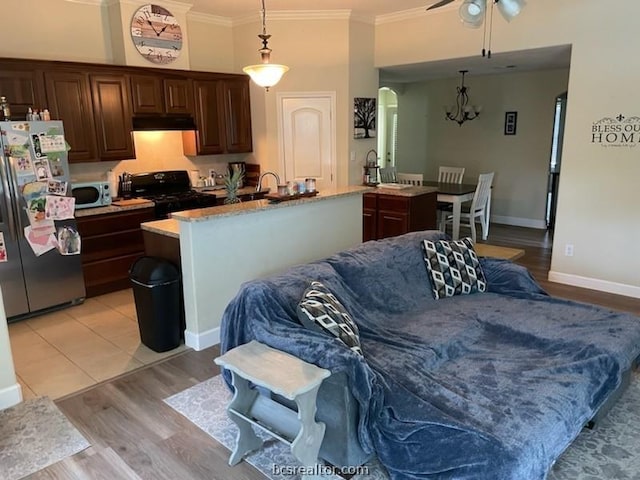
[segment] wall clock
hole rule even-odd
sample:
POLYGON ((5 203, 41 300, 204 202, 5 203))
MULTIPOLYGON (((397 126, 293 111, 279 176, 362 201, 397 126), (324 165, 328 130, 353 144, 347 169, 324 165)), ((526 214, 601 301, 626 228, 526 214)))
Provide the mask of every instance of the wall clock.
POLYGON ((175 60, 179 55, 182 48, 182 30, 176 18, 166 8, 153 4, 146 4, 137 9, 131 21, 131 36, 137 50, 147 60, 156 64, 167 64, 175 60))

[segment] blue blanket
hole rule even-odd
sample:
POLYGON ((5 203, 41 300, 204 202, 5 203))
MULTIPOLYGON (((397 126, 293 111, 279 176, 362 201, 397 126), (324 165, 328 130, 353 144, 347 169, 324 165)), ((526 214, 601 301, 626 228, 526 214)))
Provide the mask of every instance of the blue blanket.
POLYGON ((360 408, 359 439, 364 451, 376 453, 394 479, 544 479, 551 465, 621 381, 621 376, 640 352, 640 323, 639 318, 590 305, 553 298, 545 293, 524 268, 503 260, 481 259, 489 287, 489 292, 437 300, 432 297, 419 241, 442 238, 440 232, 418 232, 386 240, 366 243, 318 262, 293 267, 280 275, 246 283, 226 309, 222 323, 222 352, 254 339, 328 369, 348 374, 350 389, 360 408), (320 280, 334 292, 359 325, 364 358, 354 353, 336 339, 303 328, 297 320, 296 305, 311 280, 320 280))

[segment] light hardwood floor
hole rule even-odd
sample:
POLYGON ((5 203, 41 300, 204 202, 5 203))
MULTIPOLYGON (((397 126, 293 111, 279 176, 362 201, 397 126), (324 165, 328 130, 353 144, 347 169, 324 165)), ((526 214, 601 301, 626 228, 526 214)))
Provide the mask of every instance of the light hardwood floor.
MULTIPOLYGON (((224 480, 265 478, 245 461, 234 467, 227 466, 229 452, 197 427, 163 403, 163 399, 218 374, 219 370, 212 360, 220 353, 217 346, 198 352, 190 350, 168 359, 62 399, 55 402, 92 444, 91 448, 29 477, 31 479, 181 479, 224 480)), ((640 300, 549 283, 546 279, 546 272, 549 268, 551 243, 546 232, 521 228, 492 225, 490 240, 492 244, 525 248, 526 254, 517 262, 528 267, 548 291, 554 295, 603 305, 611 308, 640 314, 640 300)))

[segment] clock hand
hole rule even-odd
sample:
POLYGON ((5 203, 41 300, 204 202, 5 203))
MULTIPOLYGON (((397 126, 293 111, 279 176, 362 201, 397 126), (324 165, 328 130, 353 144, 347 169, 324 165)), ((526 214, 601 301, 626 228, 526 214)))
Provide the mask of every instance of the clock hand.
POLYGON ((149 20, 147 20, 147 22, 151 27, 156 35, 159 35, 154 26, 153 27, 153 23, 149 20))
POLYGON ((165 25, 160 31, 161 32, 156 32, 156 35, 159 36, 165 31, 168 26, 169 25, 165 25))

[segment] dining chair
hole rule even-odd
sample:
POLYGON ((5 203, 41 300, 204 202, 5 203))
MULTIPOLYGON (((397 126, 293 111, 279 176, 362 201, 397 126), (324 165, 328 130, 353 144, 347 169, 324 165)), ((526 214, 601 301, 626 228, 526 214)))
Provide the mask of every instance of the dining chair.
POLYGON ((423 179, 423 174, 398 173, 397 173, 397 182, 401 184, 406 184, 416 186, 422 186, 424 178, 423 179))
POLYGON ((397 183, 397 172, 396 167, 386 167, 384 168, 380 168, 380 181, 383 183, 397 183))
MULTIPOLYGON (((476 236, 475 219, 479 217, 482 229, 482 239, 486 240, 488 236, 489 228, 490 200, 492 184, 494 176, 494 172, 481 174, 480 173, 478 182, 474 196, 470 203, 464 204, 462 206, 460 226, 470 227, 471 231, 472 242, 476 243, 476 236), (469 223, 462 223, 466 219, 469 223)), ((453 215, 449 213, 453 207, 449 206, 449 212, 443 211, 440 226, 440 231, 445 231, 446 223, 453 223, 453 215)))
POLYGON ((439 169, 438 183, 453 183, 462 184, 465 171, 465 167, 456 167, 440 166, 439 169))

